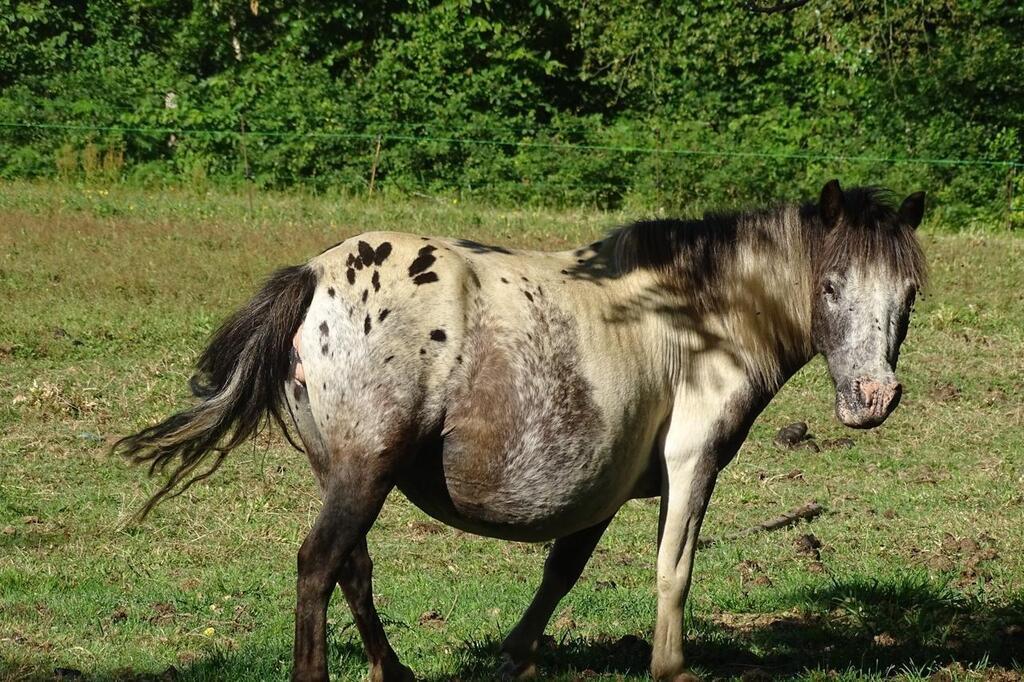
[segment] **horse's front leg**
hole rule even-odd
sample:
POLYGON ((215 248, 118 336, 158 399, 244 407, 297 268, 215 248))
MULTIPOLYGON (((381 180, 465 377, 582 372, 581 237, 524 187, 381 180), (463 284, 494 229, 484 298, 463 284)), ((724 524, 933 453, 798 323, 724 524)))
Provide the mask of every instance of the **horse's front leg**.
POLYGON ((651 664, 652 678, 657 681, 682 682, 695 679, 684 667, 684 605, 688 593, 699 531, 713 490, 719 468, 732 458, 746 434, 753 412, 744 407, 750 401, 736 398, 733 392, 714 397, 699 396, 676 405, 665 437, 657 565, 657 614, 651 664))
POLYGON ((657 614, 651 664, 652 678, 658 682, 683 682, 694 679, 684 668, 684 606, 690 584, 694 556, 700 528, 714 484, 716 471, 713 465, 713 458, 695 456, 672 469, 671 464, 663 487, 657 561, 657 614))

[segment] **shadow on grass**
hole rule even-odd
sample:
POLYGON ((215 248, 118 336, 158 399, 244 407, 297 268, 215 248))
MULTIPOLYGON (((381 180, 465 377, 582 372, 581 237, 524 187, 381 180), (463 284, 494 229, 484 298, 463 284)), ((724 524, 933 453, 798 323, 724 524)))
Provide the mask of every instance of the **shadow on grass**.
MULTIPOLYGON (((1012 669, 1018 673, 1007 678, 1019 679, 1024 660, 1024 595, 993 605, 920 575, 884 583, 857 577, 791 593, 780 600, 795 606, 790 612, 767 614, 725 614, 708 619, 699 618, 691 625, 686 658, 701 677, 735 677, 756 671, 765 677, 788 676, 813 671, 834 671, 860 677, 905 673, 926 675, 946 667, 1012 669)), ((643 639, 628 635, 619 639, 568 639, 558 643, 549 640, 541 652, 540 671, 542 679, 586 679, 591 673, 647 676, 651 646, 643 639)), ((500 642, 468 643, 459 654, 460 667, 455 677, 460 680, 496 680, 500 642)), ((450 677, 429 678, 437 682, 450 677)))

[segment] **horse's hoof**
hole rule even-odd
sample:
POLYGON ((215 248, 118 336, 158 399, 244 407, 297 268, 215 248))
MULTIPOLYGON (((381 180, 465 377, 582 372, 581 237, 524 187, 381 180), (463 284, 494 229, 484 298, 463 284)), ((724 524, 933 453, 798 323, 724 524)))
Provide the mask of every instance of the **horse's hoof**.
POLYGON ((689 672, 682 672, 677 675, 673 678, 672 682, 700 682, 700 678, 693 674, 689 672))
POLYGON ((406 666, 397 661, 391 664, 386 664, 371 669, 369 680, 371 682, 416 682, 415 676, 412 670, 406 666))
POLYGON ((515 661, 507 654, 503 654, 503 663, 499 670, 499 679, 503 682, 512 682, 520 680, 529 680, 536 677, 536 667, 535 662, 531 660, 523 661, 515 661))

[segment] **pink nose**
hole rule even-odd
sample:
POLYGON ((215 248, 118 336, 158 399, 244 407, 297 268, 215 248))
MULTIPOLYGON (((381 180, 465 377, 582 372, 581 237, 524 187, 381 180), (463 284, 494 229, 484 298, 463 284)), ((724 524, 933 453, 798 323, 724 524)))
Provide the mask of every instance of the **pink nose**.
POLYGON ((870 412, 877 415, 886 415, 895 405, 902 393, 902 387, 899 382, 883 383, 873 380, 862 380, 859 384, 859 388, 864 407, 870 412))

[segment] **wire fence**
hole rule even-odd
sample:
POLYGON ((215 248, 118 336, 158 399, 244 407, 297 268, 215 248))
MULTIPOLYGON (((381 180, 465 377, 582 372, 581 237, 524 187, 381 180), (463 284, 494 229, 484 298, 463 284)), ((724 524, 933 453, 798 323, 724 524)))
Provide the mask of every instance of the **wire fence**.
POLYGON ((973 158, 890 157, 802 152, 775 152, 724 150, 719 149, 705 150, 671 147, 621 146, 521 140, 504 140, 421 134, 417 135, 390 132, 302 131, 245 130, 208 128, 107 126, 90 124, 60 124, 0 121, 0 127, 65 131, 207 136, 312 139, 344 139, 416 142, 436 142, 507 147, 650 154, 677 156, 701 156, 719 158, 760 158, 764 159, 932 165, 937 166, 990 166, 1006 168, 1024 168, 1024 162, 1001 159, 973 158))
MULTIPOLYGON (((648 182, 660 206, 662 195, 673 190, 663 175, 665 164, 658 159, 692 159, 694 164, 718 161, 734 165, 744 161, 828 164, 829 170, 815 168, 813 173, 830 172, 838 164, 860 164, 866 167, 921 167, 997 174, 987 183, 993 196, 986 198, 990 205, 1002 205, 1007 216, 1024 211, 1020 198, 1018 170, 1024 166, 1021 160, 979 157, 969 158, 830 153, 802 149, 778 150, 699 148, 667 142, 658 131, 615 131, 617 138, 655 140, 660 144, 610 144, 559 140, 560 136, 573 137, 573 124, 563 128, 485 125, 488 135, 475 136, 454 134, 433 122, 386 122, 352 118, 345 121, 324 121, 322 130, 283 130, 254 126, 240 116, 238 128, 167 125, 115 125, 79 121, 71 122, 0 120, 0 133, 33 135, 53 142, 72 136, 150 137, 150 146, 179 144, 188 139, 205 139, 220 145, 233 145, 238 155, 234 168, 244 168, 244 180, 253 181, 253 166, 266 166, 265 157, 273 156, 273 176, 277 184, 302 185, 315 176, 287 158, 294 147, 274 150, 274 144, 312 143, 304 153, 315 158, 319 143, 340 142, 355 143, 360 161, 330 169, 329 176, 349 187, 360 187, 372 194, 381 185, 382 155, 395 154, 394 146, 418 147, 452 145, 468 149, 488 148, 504 154, 534 152, 565 159, 570 154, 647 160, 645 168, 653 177, 648 182)), ((601 172, 560 173, 534 169, 535 177, 503 178, 502 182, 519 184, 518 196, 530 191, 554 190, 570 196, 572 189, 580 189, 599 203, 612 196, 620 198, 631 189, 622 187, 622 175, 609 178, 601 172)), ((496 191, 498 181, 489 180, 484 172, 471 187, 465 180, 459 190, 496 191)), ((421 188, 431 184, 422 176, 431 171, 420 168, 421 188)), ((688 169, 691 180, 707 166, 688 169)), ((1014 218, 1007 217, 1007 225, 1014 227, 1014 218)))

